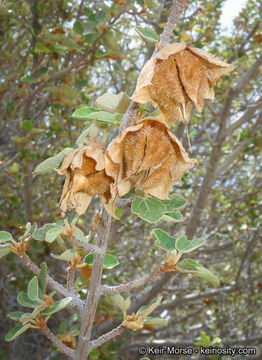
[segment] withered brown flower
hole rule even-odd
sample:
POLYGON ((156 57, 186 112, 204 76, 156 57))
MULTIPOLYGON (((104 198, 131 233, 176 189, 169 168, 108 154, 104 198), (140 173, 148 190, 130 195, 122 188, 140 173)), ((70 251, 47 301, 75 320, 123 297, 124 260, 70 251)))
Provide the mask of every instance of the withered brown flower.
POLYGON ((61 175, 65 174, 66 176, 62 194, 59 205, 64 212, 75 208, 78 214, 83 214, 89 205, 93 196, 97 194, 100 198, 105 208, 111 215, 115 217, 114 208, 117 192, 113 188, 114 179, 112 177, 108 176, 105 170, 105 149, 96 141, 88 146, 77 149, 68 154, 64 160, 60 169, 56 170, 60 176, 61 175))
POLYGON ((174 180, 179 180, 184 172, 193 166, 194 161, 189 158, 182 145, 176 137, 168 130, 167 126, 156 118, 149 117, 140 121, 137 125, 129 127, 125 130, 108 145, 108 155, 111 161, 106 162, 106 172, 115 179, 115 186, 118 190, 119 196, 124 196, 134 185, 137 189, 142 189, 147 195, 151 195, 161 199, 167 199, 174 180))
MULTIPOLYGON (((76 343, 75 336, 73 336, 73 334, 69 332, 65 332, 67 333, 63 333, 60 338, 60 341, 68 347, 72 349, 76 349, 76 343)), ((60 353, 61 351, 60 349, 60 351, 58 350, 60 353)))
POLYGON ((133 100, 140 103, 152 102, 154 106, 158 105, 164 116, 166 122, 171 122, 175 120, 179 120, 187 124, 190 118, 192 107, 195 105, 198 112, 202 111, 204 104, 204 99, 209 99, 214 101, 214 92, 213 87, 221 76, 232 70, 234 66, 223 62, 208 54, 200 49, 191 47, 184 44, 175 43, 166 46, 155 54, 156 55, 147 62, 140 73, 135 91, 131 98, 133 100))

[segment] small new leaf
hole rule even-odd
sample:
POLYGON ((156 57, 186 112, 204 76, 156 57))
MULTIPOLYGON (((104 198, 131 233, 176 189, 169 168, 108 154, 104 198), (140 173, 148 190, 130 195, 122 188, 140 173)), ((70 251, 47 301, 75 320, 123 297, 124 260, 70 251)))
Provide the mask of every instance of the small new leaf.
POLYGON ((27 324, 24 326, 20 326, 13 328, 7 333, 5 337, 5 341, 9 342, 13 340, 17 337, 23 333, 33 325, 31 324, 27 324))
POLYGON ((73 249, 69 249, 67 250, 61 254, 60 255, 56 255, 51 253, 51 256, 56 259, 66 261, 72 261, 77 252, 78 251, 73 249))
POLYGON ((157 238, 156 242, 155 240, 155 245, 167 251, 171 251, 176 248, 175 247, 176 239, 172 237, 167 233, 164 231, 160 229, 153 229, 154 233, 157 238))
POLYGON ((99 129, 95 123, 91 123, 83 129, 80 135, 77 139, 76 141, 76 145, 80 147, 84 146, 88 141, 93 139, 98 135, 99 129))
POLYGON ((117 125, 119 125, 119 120, 118 122, 119 114, 113 114, 109 112, 100 110, 102 111, 93 112, 86 116, 86 120, 90 120, 102 122, 117 125))
POLYGON ((10 319, 17 321, 19 321, 21 317, 24 313, 19 311, 14 311, 16 312, 12 312, 7 315, 10 319))
POLYGON ((99 112, 100 110, 95 108, 89 107, 82 107, 84 108, 80 108, 73 112, 72 117, 81 120, 87 120, 89 115, 94 112, 99 112))
POLYGON ((56 168, 58 168, 66 156, 67 155, 74 149, 71 148, 66 148, 64 149, 56 155, 45 160, 37 166, 34 172, 35 173, 47 173, 54 170, 56 168))
POLYGON ((168 320, 162 318, 156 317, 151 317, 149 316, 145 318, 143 322, 145 323, 143 324, 150 325, 163 326, 167 326, 168 322, 168 320))
MULTIPOLYGON (((119 265, 119 261, 112 255, 108 254, 106 254, 104 259, 104 263, 103 268, 106 269, 111 269, 118 265, 119 265)), ((94 254, 93 253, 89 253, 85 258, 85 264, 89 264, 87 265, 92 266, 94 258, 94 254)))
POLYGON ((56 240, 56 238, 62 233, 63 229, 60 227, 56 227, 54 228, 53 228, 47 231, 46 235, 45 236, 45 241, 49 243, 51 243, 56 240))
POLYGON ((220 281, 219 278, 210 271, 207 269, 201 266, 199 267, 197 267, 197 273, 194 274, 194 275, 211 283, 215 286, 219 286, 220 285, 220 281))
POLYGON ((12 235, 8 232, 4 231, 0 231, 0 243, 8 242, 12 239, 12 235))
POLYGON ((177 270, 183 272, 187 273, 191 273, 194 276, 196 276, 205 280, 211 283, 215 286, 219 286, 220 282, 219 278, 210 271, 204 267, 202 265, 191 259, 186 259, 183 261, 176 265, 177 270))
POLYGON ((57 312, 67 307, 70 302, 72 301, 72 297, 67 297, 61 300, 57 301, 51 305, 45 308, 41 313, 41 314, 45 315, 49 315, 57 312))
POLYGON ((179 252, 186 253, 190 252, 194 250, 203 245, 206 241, 204 238, 200 238, 192 240, 188 240, 186 236, 184 235, 183 235, 179 237, 176 242, 176 248, 179 252))
POLYGON ((159 297, 154 299, 146 306, 142 306, 138 311, 137 314, 139 314, 143 319, 145 318, 152 313, 161 302, 162 298, 162 296, 159 297))
POLYGON ((47 281, 47 264, 44 262, 42 262, 40 266, 41 270, 39 276, 39 286, 42 292, 42 293, 46 293, 47 281))
POLYGON ((159 41, 159 37, 157 33, 152 29, 148 27, 143 28, 139 26, 138 25, 135 29, 140 36, 145 39, 151 42, 157 42, 159 41))
POLYGON ((30 300, 25 292, 20 292, 17 297, 17 300, 20 305, 24 307, 35 308, 38 304, 38 302, 36 301, 30 300))
POLYGON ((125 311, 130 307, 131 301, 130 303, 130 298, 124 299, 120 294, 116 294, 111 297, 113 304, 119 308, 120 310, 125 311))
POLYGON ((167 213, 163 215, 162 220, 164 220, 170 223, 174 223, 179 222, 183 220, 183 214, 182 216, 181 212, 177 211, 172 213, 167 213))
POLYGON ((45 239, 45 236, 48 231, 49 230, 57 227, 57 225, 55 224, 45 224, 44 226, 38 229, 34 232, 32 236, 35 240, 42 241, 45 239))
POLYGON ((11 250, 9 245, 7 246, 0 246, 0 259, 8 254, 11 250))
POLYGON ((38 280, 36 276, 34 276, 29 282, 28 284, 27 295, 30 300, 35 301, 39 296, 39 289, 38 280))

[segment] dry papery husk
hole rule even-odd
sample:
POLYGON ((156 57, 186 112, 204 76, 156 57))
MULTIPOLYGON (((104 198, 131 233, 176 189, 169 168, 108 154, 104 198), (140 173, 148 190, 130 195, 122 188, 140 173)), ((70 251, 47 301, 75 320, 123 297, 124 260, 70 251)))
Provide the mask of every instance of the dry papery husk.
POLYGON ((168 194, 173 186, 173 181, 180 179, 185 170, 193 167, 194 160, 190 159, 179 140, 170 132, 165 124, 156 118, 150 117, 142 120, 136 125, 130 127, 125 130, 110 143, 107 150, 106 165, 106 170, 107 174, 116 179, 115 186, 118 190, 119 197, 129 192, 134 186, 136 191, 141 189, 148 195, 161 199, 168 199, 168 194))
POLYGON ((185 44, 174 43, 166 46, 155 54, 156 55, 147 62, 140 73, 135 91, 131 98, 134 101, 141 103, 152 102, 154 106, 158 105, 164 116, 167 123, 179 120, 187 124, 190 118, 192 108, 195 105, 198 112, 202 111, 204 104, 204 99, 209 99, 213 101, 215 96, 213 88, 219 78, 234 69, 234 66, 221 61, 212 56, 200 49, 188 46, 185 44))
POLYGON ((63 212, 75 209, 79 215, 84 214, 91 201, 93 196, 97 194, 100 198, 102 203, 107 211, 115 218, 114 206, 117 195, 116 189, 113 189, 114 180, 112 177, 108 176, 105 170, 105 150, 95 139, 89 146, 78 148, 67 155, 62 164, 61 168, 56 170, 59 175, 65 174, 66 178, 64 184, 61 198, 59 204, 63 212))

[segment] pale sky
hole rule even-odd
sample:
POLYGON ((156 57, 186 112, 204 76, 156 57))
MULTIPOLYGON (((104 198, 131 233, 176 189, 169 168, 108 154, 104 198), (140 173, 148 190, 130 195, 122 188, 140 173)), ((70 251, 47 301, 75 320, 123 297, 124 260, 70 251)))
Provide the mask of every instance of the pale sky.
POLYGON ((227 0, 224 4, 222 11, 222 14, 220 22, 223 28, 231 28, 233 24, 233 19, 238 15, 241 10, 243 6, 246 2, 248 0, 227 0))

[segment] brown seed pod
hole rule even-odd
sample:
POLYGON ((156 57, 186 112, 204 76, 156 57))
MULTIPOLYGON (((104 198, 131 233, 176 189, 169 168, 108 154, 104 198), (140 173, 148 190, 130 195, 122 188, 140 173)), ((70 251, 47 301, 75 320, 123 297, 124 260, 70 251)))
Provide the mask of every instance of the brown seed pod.
POLYGON ((111 142, 108 147, 108 155, 112 160, 106 167, 106 172, 115 178, 115 186, 118 190, 119 196, 123 196, 135 186, 135 190, 141 189, 148 195, 154 196, 160 199, 167 199, 169 191, 171 190, 174 180, 179 180, 185 171, 193 166, 194 161, 189 158, 182 145, 176 137, 168 130, 167 126, 156 118, 150 117, 142 120, 136 125, 128 128, 111 142), (112 161, 116 165, 112 169, 112 161))
POLYGON ((152 102, 154 106, 158 106, 163 114, 167 123, 179 120, 186 124, 188 123, 193 106, 195 105, 198 112, 202 111, 204 104, 204 99, 209 99, 214 101, 214 92, 213 87, 221 76, 233 70, 234 66, 223 62, 208 54, 200 49, 191 47, 184 44, 175 43, 169 45, 158 51, 154 57, 147 62, 140 73, 135 91, 131 98, 133 100, 140 103, 152 102))
POLYGON ((62 194, 59 204, 63 213, 74 208, 75 208, 78 214, 84 214, 93 197, 96 193, 100 198, 105 208, 111 215, 115 217, 114 208, 117 192, 112 190, 111 186, 114 182, 113 178, 107 175, 105 168, 105 151, 98 141, 94 141, 91 145, 74 150, 65 158, 60 169, 57 170, 58 174, 61 175, 65 174, 66 176, 62 194))

